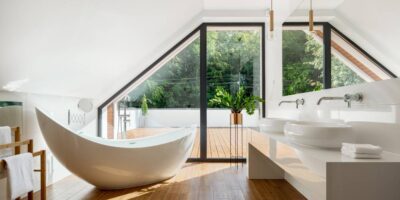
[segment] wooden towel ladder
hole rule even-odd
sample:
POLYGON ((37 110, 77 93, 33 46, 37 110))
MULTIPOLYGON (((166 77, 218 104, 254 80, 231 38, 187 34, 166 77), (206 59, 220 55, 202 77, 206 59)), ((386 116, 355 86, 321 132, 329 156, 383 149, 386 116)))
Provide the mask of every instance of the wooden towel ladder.
MULTIPOLYGON (((23 141, 20 141, 21 137, 20 133, 20 129, 21 128, 17 127, 16 128, 12 128, 12 132, 14 133, 15 142, 13 143, 0 145, 0 149, 13 148, 14 148, 15 152, 15 156, 16 155, 21 153, 21 146, 23 145, 27 145, 29 154, 30 153, 32 153, 33 157, 40 156, 40 169, 36 169, 33 171, 37 172, 41 172, 40 173, 41 184, 40 182, 41 189, 40 196, 41 194, 41 200, 46 200, 46 152, 45 150, 41 150, 36 152, 33 152, 33 141, 32 139, 23 141)), ((33 191, 32 191, 28 193, 28 200, 33 200, 33 191)), ((0 167, 4 167, 6 163, 2 160, 0 160, 0 167)), ((19 199, 21 198, 17 198, 17 200, 19 199)))

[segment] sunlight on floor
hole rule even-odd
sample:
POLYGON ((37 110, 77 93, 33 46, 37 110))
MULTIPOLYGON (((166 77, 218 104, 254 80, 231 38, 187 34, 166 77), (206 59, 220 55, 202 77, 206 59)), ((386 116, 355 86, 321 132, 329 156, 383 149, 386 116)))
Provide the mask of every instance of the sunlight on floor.
MULTIPOLYGON (((240 200, 251 199, 259 200, 270 199, 306 199, 300 194, 293 187, 284 180, 248 180, 246 176, 246 164, 243 165, 239 164, 237 168, 236 165, 227 163, 186 163, 176 176, 161 183, 139 187, 120 190, 100 190, 79 178, 72 175, 48 187, 48 200, 80 199, 111 200, 140 200, 179 199, 192 200, 225 199, 236 199, 240 200)), ((35 199, 39 199, 39 193, 35 193, 35 199)))

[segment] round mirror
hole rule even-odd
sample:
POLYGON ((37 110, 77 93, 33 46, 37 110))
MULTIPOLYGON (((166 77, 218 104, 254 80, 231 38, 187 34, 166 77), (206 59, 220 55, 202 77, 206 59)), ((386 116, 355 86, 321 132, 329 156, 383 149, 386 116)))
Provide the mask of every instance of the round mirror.
POLYGON ((78 108, 82 111, 86 113, 90 112, 93 108, 93 105, 91 100, 87 99, 82 99, 80 100, 79 100, 78 104, 78 108))

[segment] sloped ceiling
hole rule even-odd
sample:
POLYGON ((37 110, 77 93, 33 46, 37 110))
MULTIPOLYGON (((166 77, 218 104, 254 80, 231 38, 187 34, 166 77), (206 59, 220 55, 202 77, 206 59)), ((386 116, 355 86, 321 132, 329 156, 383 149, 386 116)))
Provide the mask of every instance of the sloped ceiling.
POLYGON ((0 0, 0 89, 5 86, 19 86, 17 91, 34 93, 95 98, 103 92, 109 85, 122 78, 125 73, 142 59, 158 49, 162 43, 172 37, 174 33, 191 20, 202 11, 203 4, 202 0, 155 0, 149 1, 139 0, 19 0, 0 0))
POLYGON ((400 14, 398 10, 400 7, 400 0, 394 0, 368 1, 358 0, 346 0, 336 8, 336 12, 338 18, 343 20, 335 22, 337 26, 343 26, 344 32, 348 32, 350 39, 354 34, 358 34, 363 39, 358 39, 354 37, 357 42, 371 54, 384 64, 389 69, 400 77, 400 53, 399 49, 400 43, 400 14))
MULTIPOLYGON (((231 13, 239 10, 262 14, 269 6, 269 1, 251 0, 154 0, 150 1, 138 0, 30 0, 0 0, 0 88, 11 89, 22 92, 103 99, 108 97, 140 72, 189 31, 200 23, 207 13, 220 13, 238 17, 231 13)), ((400 75, 400 52, 397 48, 400 44, 400 32, 399 15, 395 8, 400 8, 400 1, 396 0, 373 1, 351 0, 314 0, 314 8, 322 10, 332 10, 342 20, 333 22, 344 32, 394 72, 400 75)), ((277 24, 284 20, 295 9, 308 9, 309 0, 289 0, 287 1, 274 1, 277 24)))
POLYGON ((267 0, 204 0, 204 8, 207 10, 241 10, 245 9, 250 10, 267 9, 267 0))
MULTIPOLYGON (((140 0, 20 0, 0 0, 0 89, 16 89, 15 91, 22 92, 91 98, 103 100, 108 97, 134 77, 176 42, 195 27, 200 24, 207 10, 245 10, 249 11, 256 10, 261 11, 263 20, 268 1, 250 0, 154 0, 150 1, 140 0)), ((297 6, 302 0, 275 1, 276 18, 277 23, 282 22, 297 6)))
MULTIPOLYGON (((343 3, 346 0, 313 0, 312 5, 313 3, 313 9, 324 10, 336 9, 339 5, 343 3)), ((299 9, 309 9, 310 7, 310 1, 308 0, 303 0, 301 4, 296 8, 299 9)))

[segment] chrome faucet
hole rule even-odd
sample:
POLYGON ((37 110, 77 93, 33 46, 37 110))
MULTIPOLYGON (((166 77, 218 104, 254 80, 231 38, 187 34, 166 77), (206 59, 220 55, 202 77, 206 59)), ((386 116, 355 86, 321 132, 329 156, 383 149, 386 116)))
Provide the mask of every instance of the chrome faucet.
POLYGON ((281 106, 281 104, 286 103, 295 103, 296 105, 297 110, 299 106, 300 105, 304 105, 305 101, 303 98, 301 99, 297 99, 293 101, 281 101, 279 102, 279 106, 281 106))
POLYGON ((323 100, 342 100, 346 103, 347 103, 348 108, 352 107, 351 106, 351 102, 353 101, 360 102, 363 100, 363 95, 359 93, 355 93, 357 94, 346 94, 342 97, 322 97, 318 100, 317 105, 320 105, 323 100))

